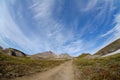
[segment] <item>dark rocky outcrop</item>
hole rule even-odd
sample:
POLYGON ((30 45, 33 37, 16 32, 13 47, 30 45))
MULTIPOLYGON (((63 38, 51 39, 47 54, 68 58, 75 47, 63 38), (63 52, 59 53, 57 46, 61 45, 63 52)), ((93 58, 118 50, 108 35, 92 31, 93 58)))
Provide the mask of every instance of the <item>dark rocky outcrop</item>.
POLYGON ((2 49, 4 48, 0 46, 0 49, 2 49))
POLYGON ((11 48, 7 48, 5 49, 1 48, 0 50, 0 54, 6 54, 12 56, 21 57, 25 57, 26 55, 26 54, 16 49, 11 48))

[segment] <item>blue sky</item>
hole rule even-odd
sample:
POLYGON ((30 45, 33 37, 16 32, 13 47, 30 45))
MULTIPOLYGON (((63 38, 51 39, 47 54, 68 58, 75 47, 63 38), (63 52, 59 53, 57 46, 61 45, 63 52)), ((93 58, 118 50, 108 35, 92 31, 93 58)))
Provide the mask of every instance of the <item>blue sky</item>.
POLYGON ((111 42, 119 38, 120 38, 120 0, 0 0, 0 45, 4 47, 5 48, 10 47, 18 49, 28 54, 32 54, 40 52, 48 51, 50 50, 58 54, 63 53, 67 53, 73 56, 76 56, 81 54, 82 53, 89 53, 93 54, 97 51, 111 42))

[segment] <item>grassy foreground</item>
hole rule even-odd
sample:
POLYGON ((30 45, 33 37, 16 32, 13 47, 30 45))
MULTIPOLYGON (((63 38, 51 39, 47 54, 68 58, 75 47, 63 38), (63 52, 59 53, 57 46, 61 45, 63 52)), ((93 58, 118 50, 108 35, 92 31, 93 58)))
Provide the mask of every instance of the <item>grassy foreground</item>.
POLYGON ((22 58, 18 57, 15 57, 6 55, 0 54, 0 80, 8 80, 12 78, 23 76, 25 75, 29 75, 33 73, 40 72, 47 70, 56 66, 59 65, 65 61, 63 60, 33 60, 29 58, 25 58, 21 57, 22 58))
POLYGON ((120 80, 120 54, 117 54, 115 55, 103 58, 95 59, 90 59, 78 58, 75 60, 74 61, 75 65, 76 64, 78 71, 79 77, 78 75, 79 80, 120 80))

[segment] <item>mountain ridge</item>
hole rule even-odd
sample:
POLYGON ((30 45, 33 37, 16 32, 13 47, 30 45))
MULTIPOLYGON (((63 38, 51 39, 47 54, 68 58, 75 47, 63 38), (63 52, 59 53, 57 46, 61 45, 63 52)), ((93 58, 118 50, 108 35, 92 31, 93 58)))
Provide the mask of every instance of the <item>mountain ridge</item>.
POLYGON ((13 48, 9 48, 3 49, 1 46, 0 48, 0 54, 4 54, 12 56, 21 57, 26 57, 28 55, 19 50, 13 48))
POLYGON ((116 40, 106 46, 95 53, 94 55, 100 55, 101 56, 109 54, 116 51, 120 49, 120 38, 116 40))
POLYGON ((44 52, 38 53, 30 56, 33 58, 40 59, 71 59, 72 57, 68 54, 67 53, 59 54, 59 55, 51 51, 48 51, 44 52))

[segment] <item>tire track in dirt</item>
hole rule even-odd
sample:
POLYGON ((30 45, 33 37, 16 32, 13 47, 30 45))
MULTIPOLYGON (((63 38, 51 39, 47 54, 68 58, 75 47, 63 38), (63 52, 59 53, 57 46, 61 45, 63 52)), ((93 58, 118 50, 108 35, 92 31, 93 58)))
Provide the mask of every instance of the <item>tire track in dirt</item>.
POLYGON ((73 60, 69 61, 68 61, 64 63, 59 66, 45 72, 38 73, 33 75, 20 77, 13 80, 74 80, 74 69, 72 61, 73 60))

